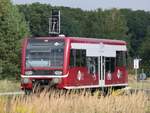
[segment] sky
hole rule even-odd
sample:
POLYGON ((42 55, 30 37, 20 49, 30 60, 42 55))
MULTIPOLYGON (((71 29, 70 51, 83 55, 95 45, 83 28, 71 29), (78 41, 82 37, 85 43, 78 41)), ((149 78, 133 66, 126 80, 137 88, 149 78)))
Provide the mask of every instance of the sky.
POLYGON ((135 10, 141 10, 150 11, 150 0, 12 0, 14 4, 24 4, 36 2, 51 4, 53 6, 64 6, 76 8, 80 8, 84 10, 94 10, 98 8, 106 9, 117 8, 127 8, 135 10))

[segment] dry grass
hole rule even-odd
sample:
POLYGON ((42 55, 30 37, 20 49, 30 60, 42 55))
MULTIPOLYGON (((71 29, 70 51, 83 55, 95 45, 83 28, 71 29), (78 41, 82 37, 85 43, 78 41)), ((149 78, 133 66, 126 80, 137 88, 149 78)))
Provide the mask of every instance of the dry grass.
MULTIPOLYGON (((33 94, 35 95, 25 96, 4 97, 0 97, 0 113, 150 113, 150 103, 148 100, 148 98, 144 93, 140 92, 136 94, 129 95, 116 96, 115 97, 116 93, 109 96, 103 97, 105 96, 99 96, 99 92, 95 92, 94 95, 90 95, 92 94, 88 92, 76 93, 68 93, 64 94, 63 92, 49 91, 49 93, 33 94)), ((0 92, 4 92, 15 91, 19 90, 19 87, 20 83, 15 81, 16 82, 5 80, 0 80, 0 92)), ((134 89, 136 86, 136 82, 132 75, 129 78, 129 86, 133 87, 134 89)), ((148 79, 145 84, 144 88, 149 88, 150 84, 148 83, 150 79, 148 79)), ((142 84, 139 82, 138 88, 140 88, 142 84)), ((118 95, 118 91, 117 94, 118 95)))
POLYGON ((19 91, 20 89, 20 82, 19 82, 15 80, 11 81, 13 80, 9 81, 11 80, 0 80, 0 92, 8 92, 19 91))
POLYGON ((25 97, 14 97, 12 98, 0 97, 0 113, 149 113, 148 110, 148 105, 147 96, 144 94, 140 92, 136 94, 128 95, 116 96, 112 96, 112 95, 104 97, 105 96, 98 96, 96 91, 95 95, 90 95, 92 94, 88 92, 76 93, 68 93, 64 94, 63 92, 56 92, 52 91, 49 93, 44 93, 33 95, 32 95, 25 97))
POLYGON ((129 87, 133 88, 144 89, 149 89, 150 87, 150 78, 147 78, 147 80, 141 80, 137 82, 134 75, 129 75, 128 81, 129 87))

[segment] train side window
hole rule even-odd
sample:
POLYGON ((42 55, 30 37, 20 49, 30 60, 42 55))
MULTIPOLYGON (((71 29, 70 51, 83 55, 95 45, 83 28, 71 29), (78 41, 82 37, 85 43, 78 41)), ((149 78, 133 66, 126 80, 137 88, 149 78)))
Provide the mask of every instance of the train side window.
POLYGON ((126 66, 126 60, 127 56, 126 58, 126 52, 124 51, 117 51, 116 54, 116 66, 122 67, 120 66, 126 66))
POLYGON ((71 49, 70 56, 70 65, 71 67, 80 66, 86 66, 86 50, 82 49, 71 49))
POLYGON ((98 71, 98 57, 87 57, 87 61, 86 59, 87 63, 88 73, 93 74, 95 75, 98 71))
POLYGON ((108 71, 113 72, 114 72, 115 68, 115 58, 113 57, 106 57, 106 72, 110 72, 108 71))

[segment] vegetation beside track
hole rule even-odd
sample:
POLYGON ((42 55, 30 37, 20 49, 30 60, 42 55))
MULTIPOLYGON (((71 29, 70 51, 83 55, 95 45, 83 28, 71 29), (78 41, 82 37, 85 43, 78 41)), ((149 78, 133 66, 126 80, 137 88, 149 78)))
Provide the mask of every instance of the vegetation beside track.
MULTIPOLYGON (((150 111, 150 102, 148 98, 150 98, 149 95, 147 95, 141 92, 132 94, 125 95, 121 93, 118 91, 114 92, 110 95, 106 96, 101 96, 99 92, 97 91, 92 95, 91 93, 87 91, 87 92, 76 93, 72 92, 70 93, 66 93, 66 94, 61 91, 60 92, 54 91, 50 91, 46 93, 44 92, 40 94, 33 94, 29 96, 22 96, 24 95, 18 96, 0 96, 0 113, 71 113, 122 113, 149 113, 150 111)), ((12 92, 20 90, 20 82, 15 80, 0 80, 0 92, 12 92)), ((129 75, 129 86, 136 88, 136 81, 133 75, 129 75)), ((143 84, 147 84, 142 88, 147 88, 150 84, 146 83, 143 84)), ((138 84, 139 88, 141 84, 139 81, 137 84, 138 84)), ((148 78, 147 82, 150 81, 148 78)))
POLYGON ((136 89, 134 88, 141 89, 150 89, 150 77, 149 77, 145 80, 140 80, 138 81, 134 78, 136 78, 135 75, 129 75, 128 80, 129 87, 133 88, 136 89))
POLYGON ((0 93, 5 92, 15 92, 20 90, 20 82, 15 80, 8 80, 4 79, 6 80, 0 80, 0 93))
POLYGON ((136 94, 127 95, 115 96, 111 95, 107 96, 103 96, 97 95, 97 91, 94 95, 90 95, 92 94, 88 92, 74 93, 75 92, 67 93, 52 91, 50 91, 50 93, 46 93, 44 92, 40 94, 33 94, 35 95, 17 97, 9 98, 0 97, 0 113, 148 113, 148 104, 147 100, 148 98, 144 93, 140 92, 136 94))

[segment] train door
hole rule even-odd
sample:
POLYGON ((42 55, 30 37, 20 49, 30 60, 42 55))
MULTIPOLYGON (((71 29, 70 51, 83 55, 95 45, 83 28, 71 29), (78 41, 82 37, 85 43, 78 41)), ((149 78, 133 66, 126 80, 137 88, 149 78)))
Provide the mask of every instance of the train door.
POLYGON ((103 87, 105 83, 104 84, 105 80, 105 57, 103 56, 99 56, 98 61, 98 70, 99 68, 98 72, 99 78, 99 83, 100 87, 103 87))

